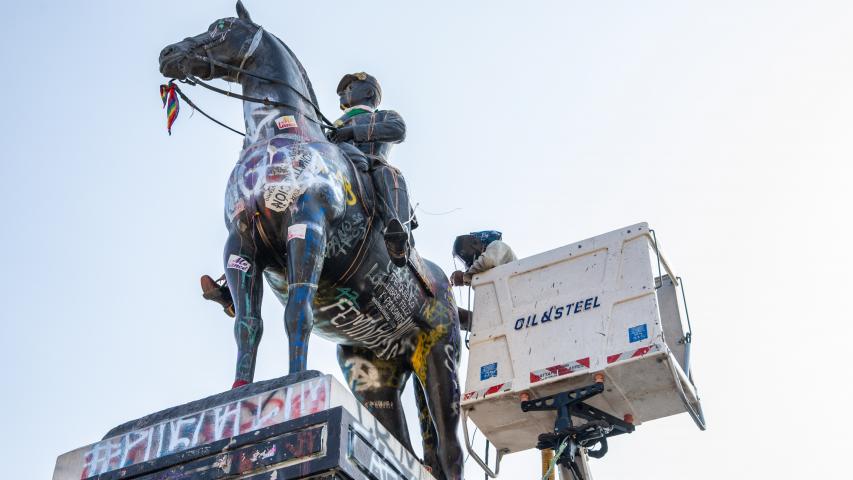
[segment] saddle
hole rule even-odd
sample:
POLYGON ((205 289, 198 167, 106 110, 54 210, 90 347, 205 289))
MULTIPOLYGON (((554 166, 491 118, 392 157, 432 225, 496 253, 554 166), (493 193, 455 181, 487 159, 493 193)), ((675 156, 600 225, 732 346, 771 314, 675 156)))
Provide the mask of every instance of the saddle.
MULTIPOLYGON (((373 237, 369 234, 373 228, 379 228, 373 224, 378 217, 376 210, 377 202, 373 181, 362 160, 367 161, 363 153, 354 147, 350 148, 342 147, 352 178, 356 180, 356 187, 358 191, 358 198, 363 199, 362 203, 364 211, 368 218, 368 227, 365 231, 364 237, 360 240, 356 255, 348 269, 340 278, 339 283, 347 281, 358 269, 363 262, 373 237)), ((430 275, 422 258, 415 248, 413 239, 410 235, 411 245, 407 261, 407 266, 431 298, 436 296, 436 287, 433 283, 430 275)), ((350 145, 345 143, 338 146, 350 145)))

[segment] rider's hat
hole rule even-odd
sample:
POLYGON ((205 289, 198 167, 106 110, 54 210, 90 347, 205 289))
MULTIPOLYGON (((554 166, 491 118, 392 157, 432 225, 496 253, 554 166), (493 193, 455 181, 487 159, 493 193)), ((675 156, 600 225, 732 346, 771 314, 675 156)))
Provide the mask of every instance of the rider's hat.
POLYGON ((358 72, 344 75, 338 84, 336 92, 340 95, 343 90, 351 83, 354 81, 362 81, 371 85, 377 91, 377 103, 381 103, 382 90, 377 79, 371 75, 364 72, 358 72))

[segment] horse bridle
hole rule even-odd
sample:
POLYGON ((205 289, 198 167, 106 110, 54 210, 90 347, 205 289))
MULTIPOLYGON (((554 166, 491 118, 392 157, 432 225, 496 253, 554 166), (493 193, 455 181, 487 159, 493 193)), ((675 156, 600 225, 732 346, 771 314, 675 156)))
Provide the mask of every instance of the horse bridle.
MULTIPOLYGON (((231 70, 230 66, 222 65, 217 65, 210 52, 211 48, 224 42, 233 25, 233 20, 230 27, 220 34, 219 38, 213 37, 213 34, 208 34, 213 38, 207 42, 199 42, 193 37, 189 37, 184 40, 192 44, 192 49, 202 48, 205 52, 205 56, 198 55, 196 52, 191 55, 195 58, 204 61, 210 64, 210 72, 208 76, 205 80, 209 80, 213 78, 216 66, 222 66, 231 70)), ((245 49, 239 68, 236 70, 242 70, 249 58, 252 56, 259 45, 265 29, 258 25, 254 25, 257 27, 254 36, 250 39, 246 40, 240 50, 242 53, 245 49)), ((240 71, 235 78, 235 82, 238 82, 240 71)))
MULTIPOLYGON (((259 25, 252 23, 256 28, 254 35, 245 41, 240 51, 244 53, 239 67, 215 60, 210 52, 211 48, 223 42, 234 24, 233 20, 228 29, 221 33, 220 38, 214 38, 207 42, 200 42, 193 37, 189 37, 184 40, 191 44, 190 56, 198 60, 204 61, 210 65, 210 72, 206 81, 214 77, 216 67, 223 68, 232 73, 236 73, 234 82, 237 82, 241 74, 286 87, 293 91, 304 101, 313 108, 319 120, 308 115, 302 116, 326 129, 335 130, 336 128, 323 114, 315 102, 289 83, 281 80, 267 77, 250 71, 243 68, 259 46, 265 30, 259 25), (203 49, 205 53, 204 57, 195 52, 199 49, 203 49)), ((184 65, 179 65, 185 78, 177 81, 191 85, 198 85, 220 94, 245 101, 276 107, 284 107, 299 111, 297 107, 293 105, 264 98, 251 97, 224 90, 213 86, 196 77, 187 71, 184 65)), ((232 131, 245 136, 246 135, 220 122, 204 112, 191 102, 179 88, 175 86, 177 92, 189 105, 216 123, 232 131)), ((174 86, 174 78, 169 83, 174 86)), ((275 37, 282 44, 281 40, 275 37)))

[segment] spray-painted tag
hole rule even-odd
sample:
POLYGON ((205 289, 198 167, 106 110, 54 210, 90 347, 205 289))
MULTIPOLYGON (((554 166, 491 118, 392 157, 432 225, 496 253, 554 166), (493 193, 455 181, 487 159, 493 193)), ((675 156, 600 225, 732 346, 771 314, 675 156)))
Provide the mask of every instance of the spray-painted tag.
POLYGON ((295 224, 288 227, 287 240, 289 241, 296 238, 303 239, 305 238, 307 228, 307 224, 295 224))
POLYGON ((281 130, 291 128, 297 128, 298 125, 294 116, 292 115, 285 115, 276 119, 275 121, 277 128, 281 130))
POLYGON ((247 272, 251 267, 251 263, 245 259, 237 255, 231 254, 227 264, 227 268, 239 270, 243 272, 247 272))

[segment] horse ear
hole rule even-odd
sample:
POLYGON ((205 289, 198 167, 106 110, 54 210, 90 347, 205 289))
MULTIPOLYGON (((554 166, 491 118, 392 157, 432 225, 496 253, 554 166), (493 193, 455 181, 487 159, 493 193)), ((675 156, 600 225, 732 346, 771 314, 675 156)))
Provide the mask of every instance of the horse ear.
POLYGON ((241 0, 237 0, 236 9, 238 18, 251 22, 251 18, 247 10, 243 4, 241 0))

